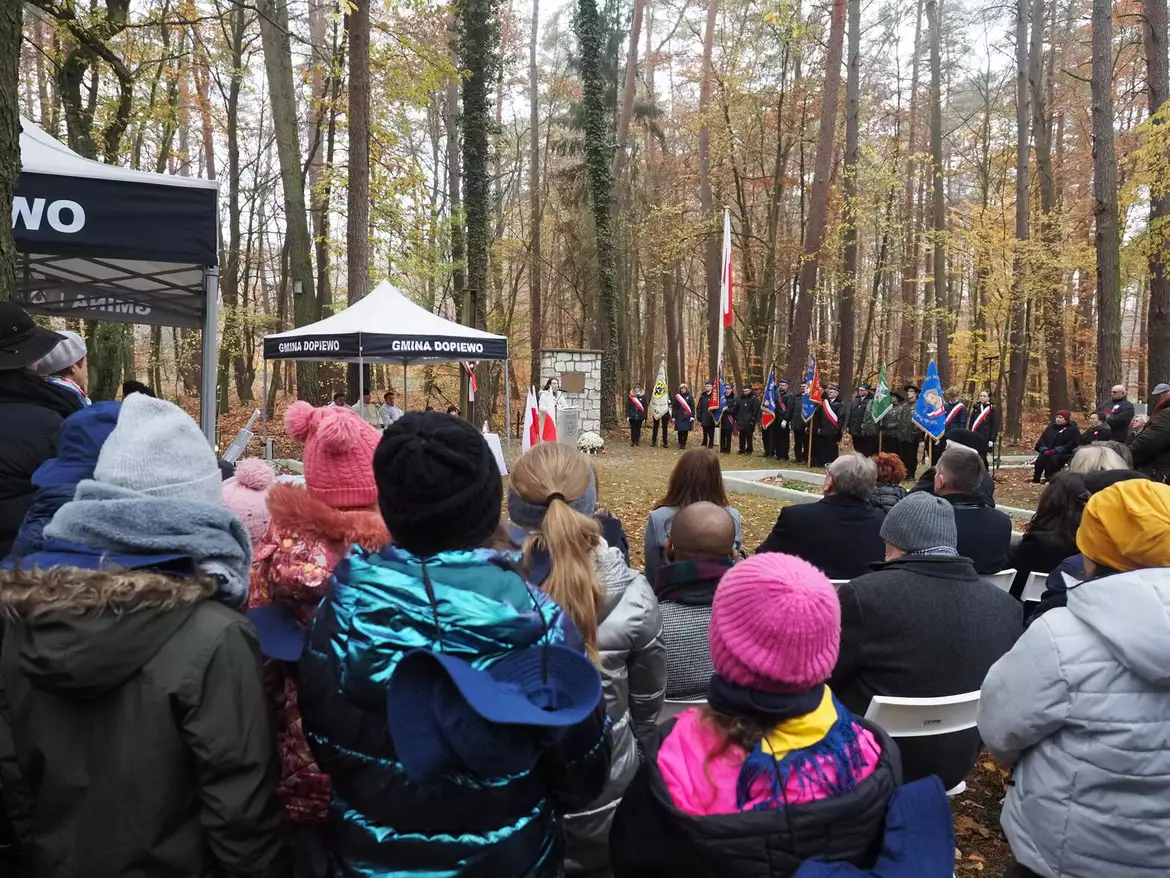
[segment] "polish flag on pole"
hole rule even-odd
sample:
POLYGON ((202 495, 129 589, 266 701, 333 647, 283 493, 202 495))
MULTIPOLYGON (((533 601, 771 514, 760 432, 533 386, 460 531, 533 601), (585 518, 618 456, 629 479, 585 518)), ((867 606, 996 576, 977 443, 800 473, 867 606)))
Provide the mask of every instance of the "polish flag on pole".
POLYGON ((732 254, 732 239, 730 209, 725 206, 722 252, 722 267, 720 295, 722 327, 726 328, 733 325, 733 277, 732 254))
POLYGON ((557 442, 557 430, 555 412, 555 399, 554 397, 553 404, 548 410, 544 412, 544 418, 541 441, 548 442, 557 442))
POLYGON ((539 419, 537 408, 537 399, 535 389, 530 387, 526 400, 525 415, 522 433, 522 451, 525 452, 529 450, 540 441, 538 429, 539 419))

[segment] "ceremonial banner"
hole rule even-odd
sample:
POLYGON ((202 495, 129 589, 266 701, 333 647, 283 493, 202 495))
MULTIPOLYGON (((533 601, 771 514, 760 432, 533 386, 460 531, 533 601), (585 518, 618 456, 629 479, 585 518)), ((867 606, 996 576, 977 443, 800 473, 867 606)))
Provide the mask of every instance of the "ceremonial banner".
POLYGON ((765 387, 761 409, 761 422, 764 429, 768 429, 776 418, 777 398, 777 386, 774 365, 770 370, 765 387))
POLYGON ((939 439, 944 434, 946 414, 941 381, 935 361, 931 360, 919 395, 914 407, 913 422, 934 439, 939 439))
POLYGON ((882 364, 871 410, 872 419, 876 424, 889 412, 893 405, 887 374, 886 366, 882 364))
POLYGON ((656 381, 653 388, 650 403, 651 417, 658 420, 669 412, 669 399, 666 378, 666 370, 665 359, 660 365, 656 381))
POLYGON ((814 357, 811 361, 806 378, 806 391, 802 397, 801 418, 806 422, 812 419, 823 398, 820 383, 818 366, 814 357))

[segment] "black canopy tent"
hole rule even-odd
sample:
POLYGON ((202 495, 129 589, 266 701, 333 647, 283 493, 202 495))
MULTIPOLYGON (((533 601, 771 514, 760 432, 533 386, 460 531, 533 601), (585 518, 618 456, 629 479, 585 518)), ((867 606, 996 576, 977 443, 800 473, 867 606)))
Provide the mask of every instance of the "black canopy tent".
POLYGON ((218 184, 211 180, 134 171, 85 159, 22 118, 21 147, 22 169, 13 198, 13 233, 18 253, 16 300, 31 312, 55 316, 202 329, 201 427, 211 443, 215 443, 218 271, 218 184))

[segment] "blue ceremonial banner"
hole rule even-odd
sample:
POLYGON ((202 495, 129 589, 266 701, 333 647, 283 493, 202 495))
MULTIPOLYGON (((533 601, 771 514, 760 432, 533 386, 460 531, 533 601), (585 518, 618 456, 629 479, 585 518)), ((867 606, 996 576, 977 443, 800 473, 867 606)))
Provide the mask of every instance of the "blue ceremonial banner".
POLYGON ((936 363, 932 360, 929 365, 921 390, 916 402, 913 417, 913 423, 937 441, 944 434, 946 423, 946 412, 941 381, 936 363))
POLYGON ((805 381, 806 385, 806 392, 802 395, 801 410, 802 421, 808 422, 812 419, 823 398, 820 385, 819 372, 816 361, 814 356, 811 361, 805 381))
POLYGON ((776 395, 777 391, 777 384, 775 376, 775 366, 771 367, 765 387, 761 409, 761 424, 764 429, 768 429, 775 419, 777 403, 776 395))

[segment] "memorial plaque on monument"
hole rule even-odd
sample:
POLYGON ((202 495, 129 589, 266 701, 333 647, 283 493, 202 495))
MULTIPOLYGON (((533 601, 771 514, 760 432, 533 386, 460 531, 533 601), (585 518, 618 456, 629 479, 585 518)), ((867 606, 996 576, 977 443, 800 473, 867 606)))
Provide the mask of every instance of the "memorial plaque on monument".
POLYGON ((563 408, 558 411, 557 435, 558 441, 575 447, 581 431, 580 429, 579 410, 574 408, 563 408))

